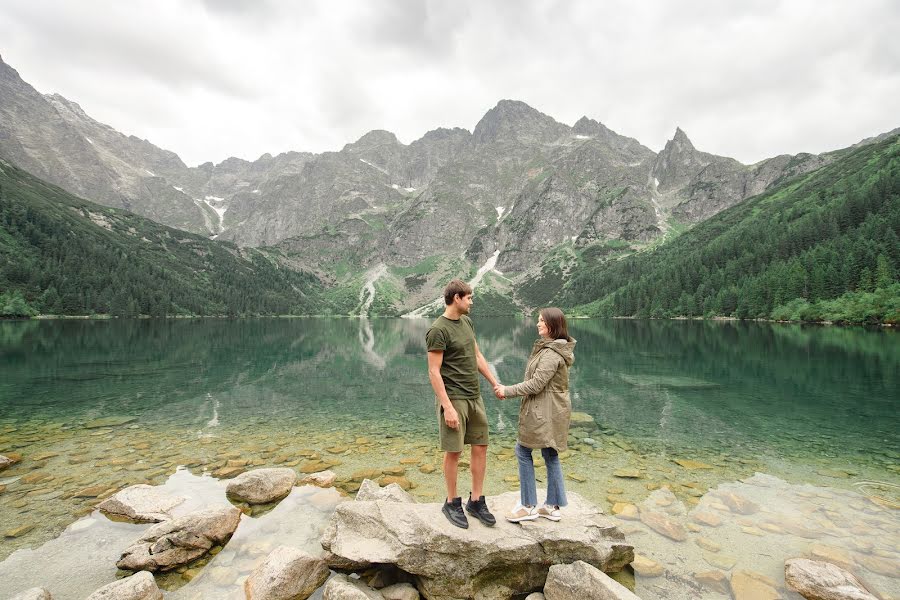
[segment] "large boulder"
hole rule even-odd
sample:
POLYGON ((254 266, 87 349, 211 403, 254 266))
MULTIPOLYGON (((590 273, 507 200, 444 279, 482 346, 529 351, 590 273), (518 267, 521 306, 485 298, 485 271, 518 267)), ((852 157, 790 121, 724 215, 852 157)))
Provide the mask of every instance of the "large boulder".
POLYGON ((263 468, 242 473, 229 482, 226 489, 227 496, 234 500, 251 504, 265 504, 277 501, 287 496, 290 492, 297 480, 297 473, 292 468, 263 468))
POLYGON ((121 569, 136 571, 167 571, 200 558, 215 545, 222 545, 229 539, 239 524, 242 512, 236 507, 217 507, 193 512, 171 520, 160 523, 151 527, 126 550, 116 564, 121 569))
POLYGON ((380 487, 378 483, 368 479, 364 479, 361 484, 356 496, 356 501, 374 501, 378 500, 394 502, 409 503, 416 503, 416 500, 397 483, 391 483, 384 487, 380 487))
MULTIPOLYGON (((383 500, 347 502, 337 506, 322 537, 322 546, 328 553, 329 564, 335 569, 360 568, 376 564, 393 564, 415 576, 420 592, 429 600, 443 600, 478 597, 486 600, 541 590, 550 565, 582 560, 604 571, 618 571, 633 560, 633 549, 612 521, 595 505, 572 493, 562 521, 555 523, 545 519, 517 524, 508 523, 502 517, 494 528, 486 528, 473 518, 469 529, 455 528, 441 513, 441 504, 397 503, 383 500)), ((503 514, 518 502, 518 492, 487 498, 488 507, 496 514, 503 514)))
POLYGON ((159 522, 171 519, 170 511, 183 502, 186 498, 170 495, 153 486, 140 484, 127 487, 99 504, 98 508, 109 516, 122 518, 137 522, 159 522))
POLYGON ((86 600, 163 600, 163 594, 158 587, 152 574, 146 571, 142 571, 126 578, 118 580, 99 589, 89 596, 86 600))
POLYGON ((296 548, 285 546, 279 546, 269 554, 266 558, 251 574, 244 583, 246 600, 305 600, 328 579, 330 571, 327 565, 322 559, 314 557, 296 548))
POLYGON ((550 567, 543 593, 547 600, 641 600, 637 596, 621 584, 614 580, 598 569, 582 561, 576 561, 566 565, 558 564, 550 567))
POLYGON ((328 580, 323 591, 323 600, 385 600, 380 592, 369 587, 360 581, 352 579, 343 574, 337 574, 328 580))
POLYGON ((788 588, 798 593, 808 600, 877 600, 853 574, 831 563, 798 558, 785 561, 785 582, 788 588))
POLYGON ((11 600, 53 600, 50 592, 45 589, 40 587, 31 588, 20 593, 10 599, 11 600))

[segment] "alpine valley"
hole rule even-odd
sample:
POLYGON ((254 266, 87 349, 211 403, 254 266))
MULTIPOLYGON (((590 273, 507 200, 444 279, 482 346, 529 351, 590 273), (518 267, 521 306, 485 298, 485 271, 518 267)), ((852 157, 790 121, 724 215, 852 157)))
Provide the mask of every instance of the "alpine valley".
POLYGON ((472 130, 438 128, 406 146, 388 131, 372 131, 337 152, 266 154, 252 162, 235 158, 188 168, 176 154, 97 122, 70 99, 39 93, 0 58, 0 310, 8 316, 38 314, 426 314, 437 310, 441 287, 453 276, 477 283, 477 314, 516 314, 554 302, 576 313, 612 316, 735 316, 746 318, 895 322, 899 315, 897 278, 900 273, 900 129, 835 152, 776 156, 751 165, 699 151, 680 128, 658 153, 586 116, 569 127, 517 100, 500 100, 472 130), (116 257, 100 272, 72 287, 73 270, 99 263, 101 256, 116 257), (859 310, 850 315, 844 310, 851 299, 859 310))

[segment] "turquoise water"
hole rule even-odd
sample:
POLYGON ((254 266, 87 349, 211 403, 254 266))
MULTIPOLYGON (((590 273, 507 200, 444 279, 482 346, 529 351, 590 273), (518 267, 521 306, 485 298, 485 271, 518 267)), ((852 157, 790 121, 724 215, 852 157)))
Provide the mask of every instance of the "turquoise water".
MULTIPOLYGON (((343 319, 296 319, 292 320, 252 320, 9 322, 0 324, 0 418, 9 425, 41 419, 66 425, 110 414, 136 415, 144 425, 183 427, 204 425, 216 408, 222 426, 277 426, 277 420, 362 421, 378 426, 394 422, 398 432, 433 433, 433 398, 425 373, 423 338, 427 321, 382 319, 365 322, 343 319)), ((777 457, 829 454, 834 458, 894 463, 900 448, 900 337, 892 332, 798 326, 692 322, 575 320, 571 331, 579 341, 572 376, 573 409, 591 414, 601 424, 653 450, 770 453, 777 457)), ((519 381, 534 334, 534 325, 521 319, 478 319, 479 346, 504 382, 519 381)), ((485 383, 483 391, 493 416, 495 434, 515 424, 516 405, 496 401, 485 383)))
MULTIPOLYGON (((163 483, 183 464, 197 476, 226 467, 228 460, 243 459, 251 465, 288 464, 302 470, 311 460, 327 461, 352 493, 351 474, 365 467, 398 467, 421 501, 437 501, 443 492, 440 471, 428 473, 427 465, 439 466, 433 398, 425 370, 425 320, 275 319, 243 320, 0 322, 0 454, 20 453, 23 461, 0 474, 0 534, 31 525, 27 531, 0 538, 0 561, 21 548, 36 548, 55 537, 76 520, 90 514, 97 500, 131 483, 163 483), (122 416, 118 424, 94 420, 122 416)), ((705 503, 710 493, 762 473, 778 478, 779 484, 751 488, 827 495, 843 504, 859 501, 865 510, 885 511, 880 543, 898 545, 897 492, 900 474, 900 337, 890 331, 726 322, 574 320, 569 328, 578 342, 571 378, 573 409, 593 417, 598 427, 578 432, 564 466, 570 487, 609 510, 616 502, 640 504, 667 486, 687 511, 705 503), (701 469, 682 469, 676 458, 704 463, 701 469), (617 469, 637 470, 639 478, 616 477, 617 469)), ((519 382, 535 333, 534 323, 520 319, 482 319, 474 316, 480 348, 503 382, 519 382)), ((515 439, 517 402, 496 400, 485 383, 483 389, 491 425, 492 449, 488 472, 488 494, 516 488, 516 470, 509 451, 515 439)), ((777 572, 772 565, 753 562, 747 541, 719 539, 731 553, 761 571, 777 572)), ((664 541, 628 522, 645 554, 661 559, 664 541)), ((651 598, 653 586, 668 586, 658 577, 647 588, 651 598)))

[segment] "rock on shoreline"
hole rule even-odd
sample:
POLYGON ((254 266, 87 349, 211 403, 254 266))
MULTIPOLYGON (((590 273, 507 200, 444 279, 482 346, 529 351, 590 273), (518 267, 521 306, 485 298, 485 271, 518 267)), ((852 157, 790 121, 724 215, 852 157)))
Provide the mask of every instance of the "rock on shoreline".
POLYGON ((246 472, 237 476, 228 483, 226 493, 230 499, 251 504, 266 504, 280 500, 288 495, 296 482, 297 474, 292 468, 261 468, 246 472))
POLYGON ((183 497, 172 496, 161 491, 154 486, 139 484, 124 489, 99 504, 97 508, 106 514, 138 522, 159 522, 171 519, 170 511, 184 501, 183 497))
POLYGON ((115 581, 99 589, 89 596, 86 600, 163 600, 163 594, 158 587, 152 574, 146 571, 142 571, 129 577, 115 581))
POLYGON ((322 559, 311 556, 299 549, 287 546, 280 546, 269 554, 245 581, 244 588, 247 600, 305 600, 328 579, 330 572, 328 567, 322 559))
POLYGON ((224 544, 231 536, 239 524, 242 513, 237 507, 225 507, 196 511, 151 527, 126 550, 116 564, 121 569, 135 571, 167 571, 200 558, 214 546, 224 544))
POLYGON ((800 558, 796 558, 785 561, 785 582, 788 588, 801 594, 804 598, 818 600, 877 600, 854 575, 836 565, 825 562, 800 558))
MULTIPOLYGON (((515 525, 499 518, 496 527, 488 528, 470 518, 470 528, 465 530, 454 527, 442 516, 440 503, 419 504, 382 500, 347 502, 337 507, 322 537, 322 547, 329 552, 327 559, 331 567, 340 570, 359 570, 375 564, 392 564, 415 576, 419 591, 429 600, 445 600, 477 597, 483 599, 504 598, 541 589, 546 581, 549 565, 570 563, 579 560, 605 571, 614 572, 620 570, 634 559, 633 549, 613 522, 595 505, 571 492, 565 518, 556 524, 543 519, 515 525)), ((502 514, 517 502, 518 492, 487 498, 489 508, 496 514, 502 514)))

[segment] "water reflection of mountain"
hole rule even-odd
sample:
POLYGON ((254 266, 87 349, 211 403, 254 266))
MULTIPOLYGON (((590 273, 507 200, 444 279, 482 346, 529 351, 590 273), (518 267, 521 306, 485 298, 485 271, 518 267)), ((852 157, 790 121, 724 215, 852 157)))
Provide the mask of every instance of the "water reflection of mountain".
MULTIPOLYGON (((53 417, 74 420, 109 414, 134 414, 151 421, 204 425, 216 416, 222 426, 282 419, 357 419, 430 423, 434 397, 427 379, 424 337, 430 322, 416 319, 304 319, 0 322, 0 411, 10 418, 53 417)), ((570 331, 579 340, 571 376, 574 409, 592 414, 603 425, 627 436, 656 441, 663 449, 785 445, 845 451, 897 448, 900 347, 897 336, 888 332, 743 323, 604 320, 574 320, 570 331)), ((504 383, 520 381, 536 334, 533 320, 473 318, 481 349, 504 383)), ((516 424, 518 401, 497 402, 485 383, 483 391, 492 423, 516 424)))
POLYGON ((654 429, 664 406, 674 398, 672 417, 680 422, 674 429, 687 438, 715 439, 728 445, 762 441, 771 444, 797 445, 807 443, 834 447, 839 444, 862 449, 884 445, 897 446, 900 357, 900 339, 892 332, 731 322, 702 322, 587 320, 573 323, 574 334, 579 338, 577 365, 583 367, 587 362, 597 366, 573 372, 573 385, 584 399, 588 413, 592 407, 615 429, 641 431, 648 436, 660 436, 654 429))

